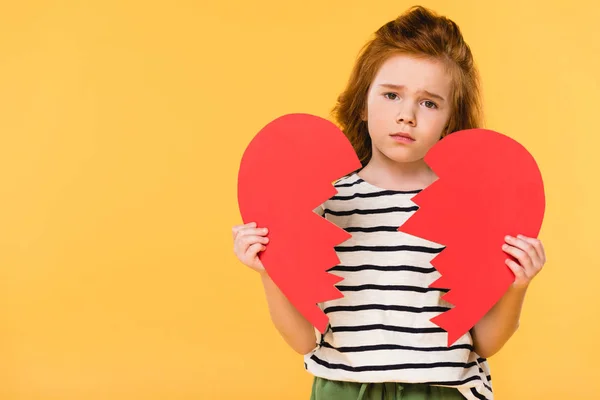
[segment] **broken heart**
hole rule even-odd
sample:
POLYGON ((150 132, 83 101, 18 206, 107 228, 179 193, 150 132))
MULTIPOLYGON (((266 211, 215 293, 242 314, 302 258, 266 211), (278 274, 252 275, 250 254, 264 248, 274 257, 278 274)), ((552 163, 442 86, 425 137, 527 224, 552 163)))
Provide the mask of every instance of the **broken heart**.
MULTIPOLYGON (((449 345, 470 329, 500 298, 514 280, 514 276, 504 262, 506 255, 501 249, 504 236, 520 234, 533 237, 539 233, 545 205, 541 175, 531 155, 517 142, 496 132, 482 129, 473 129, 453 133, 436 144, 424 159, 440 178, 412 199, 420 208, 399 230, 444 245, 445 249, 431 261, 442 277, 431 286, 450 290, 443 298, 456 306, 431 320, 447 331, 449 345)), ((258 133, 244 152, 238 176, 238 203, 244 223, 256 222, 258 226, 269 228, 269 245, 259 256, 270 277, 302 315, 323 334, 328 324, 328 318, 316 304, 343 296, 334 286, 341 278, 326 272, 340 262, 333 248, 352 236, 312 211, 337 193, 332 183, 362 166, 346 136, 330 121, 308 114, 288 114, 273 120, 258 133)))

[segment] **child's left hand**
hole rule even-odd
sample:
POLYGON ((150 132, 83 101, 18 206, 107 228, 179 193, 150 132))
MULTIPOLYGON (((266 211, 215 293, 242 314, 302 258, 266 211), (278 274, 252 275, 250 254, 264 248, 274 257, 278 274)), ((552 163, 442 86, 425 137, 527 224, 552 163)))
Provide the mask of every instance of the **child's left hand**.
POLYGON ((515 275, 515 282, 511 285, 515 288, 527 288, 531 281, 541 270, 546 261, 546 258, 543 245, 539 239, 526 237, 522 235, 518 235, 517 237, 507 236, 505 238, 507 244, 504 244, 502 248, 505 252, 511 255, 517 259, 519 263, 507 258, 506 263, 515 275))

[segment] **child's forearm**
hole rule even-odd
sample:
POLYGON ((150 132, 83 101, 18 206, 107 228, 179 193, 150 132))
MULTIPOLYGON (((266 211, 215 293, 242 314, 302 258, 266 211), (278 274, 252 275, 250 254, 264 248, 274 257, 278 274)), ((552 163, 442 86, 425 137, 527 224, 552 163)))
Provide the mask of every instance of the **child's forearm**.
POLYGON ((266 272, 262 272, 261 277, 267 300, 271 318, 275 326, 288 345, 297 352, 301 354, 307 354, 316 347, 316 337, 314 328, 297 310, 274 283, 266 272))
POLYGON ((499 351, 515 332, 519 325, 519 320, 526 291, 526 288, 517 288, 511 287, 505 294, 475 326, 471 331, 475 350, 476 353, 485 358, 490 357, 499 351))

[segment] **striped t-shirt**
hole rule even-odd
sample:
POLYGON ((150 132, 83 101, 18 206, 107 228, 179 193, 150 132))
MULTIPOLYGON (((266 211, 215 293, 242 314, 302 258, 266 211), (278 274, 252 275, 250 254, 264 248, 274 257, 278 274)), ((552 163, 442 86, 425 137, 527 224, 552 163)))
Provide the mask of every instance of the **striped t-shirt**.
POLYGON ((331 380, 375 383, 384 382, 417 383, 456 387, 468 400, 493 399, 488 362, 474 352, 471 335, 467 333, 448 348, 446 332, 429 320, 453 306, 439 297, 445 292, 428 286, 441 275, 429 262, 443 249, 442 245, 398 231, 398 229, 418 208, 411 198, 420 191, 395 191, 382 189, 368 183, 354 173, 334 183, 338 193, 315 210, 336 225, 350 233, 352 237, 335 248, 340 261, 330 272, 345 278, 335 286, 344 294, 343 298, 319 304, 329 318, 330 324, 324 336, 317 331, 318 342, 315 349, 304 356, 306 369, 314 375, 331 380))

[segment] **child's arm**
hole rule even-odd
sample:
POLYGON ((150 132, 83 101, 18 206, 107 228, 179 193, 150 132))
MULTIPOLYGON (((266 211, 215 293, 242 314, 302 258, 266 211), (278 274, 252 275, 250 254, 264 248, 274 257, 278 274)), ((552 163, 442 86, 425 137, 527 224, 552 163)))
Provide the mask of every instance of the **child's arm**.
POLYGON ((517 330, 522 307, 527 289, 511 287, 506 293, 471 330, 475 352, 483 358, 488 358, 497 353, 517 330))
POLYGON ((283 338, 290 347, 297 352, 303 355, 308 353, 316 347, 316 336, 314 327, 305 319, 289 301, 272 280, 265 271, 261 271, 261 278, 264 288, 271 318, 275 326, 283 338))
POLYGON ((313 327, 296 309, 274 283, 266 271, 258 255, 259 252, 264 251, 269 240, 266 236, 269 230, 265 228, 257 228, 255 221, 247 224, 234 226, 232 232, 234 243, 234 252, 241 262, 260 274, 264 288, 272 321, 286 342, 297 352, 304 355, 316 348, 316 335, 313 327))
POLYGON ((490 357, 499 351, 515 332, 519 325, 519 320, 526 292, 531 281, 541 270, 546 261, 545 251, 540 240, 520 235, 516 238, 507 236, 503 250, 517 259, 518 263, 507 258, 507 264, 515 275, 515 281, 506 293, 474 327, 471 332, 476 353, 485 358, 490 357))

